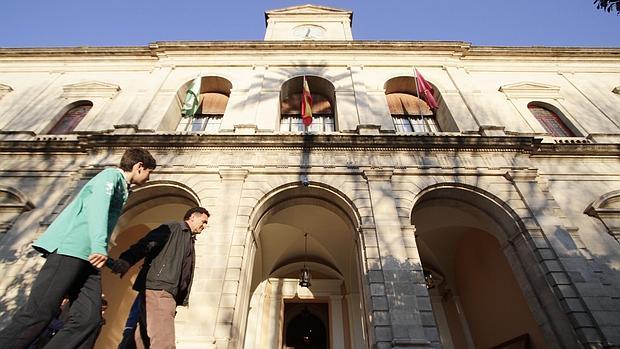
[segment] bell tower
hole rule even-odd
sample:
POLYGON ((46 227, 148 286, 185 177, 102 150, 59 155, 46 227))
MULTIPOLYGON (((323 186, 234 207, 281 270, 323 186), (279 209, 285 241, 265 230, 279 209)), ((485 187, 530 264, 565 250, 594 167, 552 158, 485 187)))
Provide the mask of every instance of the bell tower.
POLYGON ((352 11, 328 7, 307 4, 307 5, 296 6, 268 11, 265 13, 266 23, 266 28, 265 41, 301 41, 305 40, 330 41, 346 41, 353 40, 351 28, 352 24, 352 11))

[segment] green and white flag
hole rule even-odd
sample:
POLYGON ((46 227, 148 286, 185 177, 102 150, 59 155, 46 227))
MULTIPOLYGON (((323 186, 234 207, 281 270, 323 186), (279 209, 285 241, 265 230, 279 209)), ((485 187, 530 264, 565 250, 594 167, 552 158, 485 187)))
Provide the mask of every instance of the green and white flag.
POLYGON ((199 106, 199 98, 201 86, 201 77, 197 77, 197 78, 193 80, 188 89, 185 97, 184 102, 182 109, 182 116, 190 118, 194 116, 199 106))

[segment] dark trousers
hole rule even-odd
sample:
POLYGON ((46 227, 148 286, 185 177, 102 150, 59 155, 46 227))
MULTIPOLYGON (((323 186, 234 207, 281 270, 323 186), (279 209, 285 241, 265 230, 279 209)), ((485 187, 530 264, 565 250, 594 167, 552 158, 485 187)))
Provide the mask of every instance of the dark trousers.
POLYGON ((101 322, 101 273, 87 261, 54 253, 49 254, 32 287, 28 301, 17 311, 7 326, 0 333, 0 348, 25 348, 39 336, 53 318, 58 314, 60 305, 64 297, 68 296, 71 301, 68 317, 63 327, 48 343, 45 348, 77 348, 101 322))

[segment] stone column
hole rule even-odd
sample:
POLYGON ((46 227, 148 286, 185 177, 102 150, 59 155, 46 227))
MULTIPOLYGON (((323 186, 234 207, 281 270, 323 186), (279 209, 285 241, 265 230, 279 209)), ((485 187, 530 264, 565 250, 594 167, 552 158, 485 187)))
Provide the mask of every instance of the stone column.
POLYGON ((331 328, 332 338, 332 349, 345 349, 344 335, 348 335, 344 331, 343 321, 344 323, 342 300, 343 296, 339 295, 337 296, 330 296, 330 304, 329 319, 331 328))
MULTIPOLYGON (((56 82, 63 76, 64 72, 60 71, 49 72, 49 76, 39 79, 39 83, 32 87, 20 92, 18 100, 6 109, 4 111, 0 125, 5 122, 0 133, 24 134, 33 135, 41 129, 42 124, 49 123, 43 119, 56 116, 54 115, 49 115, 50 104, 56 103, 56 97, 60 96, 62 89, 56 82)), ((18 93, 19 92, 15 91, 11 93, 18 93)))
POLYGON ((449 107, 459 130, 464 133, 471 134, 476 134, 492 126, 500 126, 495 124, 487 113, 484 107, 486 104, 481 91, 474 84, 465 69, 457 67, 444 67, 446 72, 454 85, 455 90, 443 92, 442 96, 449 107))
POLYGON ((222 181, 219 203, 224 203, 217 212, 221 215, 221 232, 224 234, 220 245, 223 249, 221 258, 227 260, 222 291, 216 320, 215 337, 219 347, 221 342, 221 347, 235 348, 240 335, 233 332, 233 323, 236 307, 237 294, 240 282, 243 251, 243 240, 235 239, 236 231, 236 223, 243 184, 248 174, 248 169, 221 169, 220 174, 222 181), (227 341, 229 345, 224 345, 227 341))
MULTIPOLYGON (((371 103, 371 100, 367 90, 363 73, 363 66, 349 66, 351 77, 357 112, 359 116, 359 124, 357 127, 358 134, 379 134, 380 129, 393 128, 391 117, 390 115, 384 115, 376 110, 375 105, 371 103)), ((385 102, 385 94, 383 93, 381 97, 385 102)))
POLYGON ((377 250, 367 250, 367 255, 374 252, 378 258, 379 266, 377 271, 369 271, 369 280, 372 299, 373 325, 377 349, 394 348, 431 347, 431 342, 438 342, 438 335, 432 316, 423 321, 422 314, 432 314, 429 296, 424 284, 424 278, 417 254, 414 237, 411 229, 403 231, 398 215, 396 203, 391 184, 392 169, 372 169, 363 171, 368 184, 375 225, 377 244, 377 250), (408 253, 412 253, 414 258, 409 258, 408 253), (425 327, 425 322, 430 322, 429 326, 425 327))
POLYGON ((207 230, 203 236, 199 236, 196 242, 196 252, 197 256, 189 308, 186 315, 180 306, 177 317, 177 338, 179 347, 222 348, 232 348, 236 343, 237 336, 233 334, 233 321, 240 275, 241 263, 238 251, 235 246, 234 233, 242 186, 249 170, 224 168, 219 170, 220 182, 212 181, 207 190, 213 193, 203 205, 208 208, 211 214, 207 230))

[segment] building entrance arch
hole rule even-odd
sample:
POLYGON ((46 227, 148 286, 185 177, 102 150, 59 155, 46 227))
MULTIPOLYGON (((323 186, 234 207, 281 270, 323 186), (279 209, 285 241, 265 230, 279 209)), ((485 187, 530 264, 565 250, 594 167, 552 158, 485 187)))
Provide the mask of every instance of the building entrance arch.
POLYGON ((286 348, 288 335, 303 333, 300 322, 289 329, 288 325, 295 324, 291 309, 310 309, 309 314, 325 314, 322 322, 326 327, 326 346, 315 344, 304 346, 296 342, 294 347, 305 348, 359 348, 367 346, 364 331, 364 306, 362 300, 360 245, 358 231, 359 222, 355 208, 346 197, 336 190, 317 183, 311 183, 307 186, 294 184, 275 189, 257 204, 250 218, 253 242, 247 267, 251 274, 244 289, 247 296, 247 311, 244 334, 244 348, 286 348), (300 287, 299 282, 299 273, 304 266, 310 269, 312 277, 310 287, 300 287), (323 304, 325 311, 317 311, 318 304, 323 304))
MULTIPOLYGON (((517 251, 515 245, 528 249, 524 236, 526 231, 516 214, 506 205, 498 201, 491 195, 473 187, 458 185, 441 184, 423 191, 417 198, 412 211, 412 223, 415 227, 416 240, 425 278, 442 344, 446 348, 495 348, 512 342, 532 348, 544 348, 560 346, 552 324, 541 303, 546 291, 538 289, 547 284, 534 285, 529 281, 526 270, 536 269, 536 259, 522 260, 523 250, 517 251)), ((551 293, 548 300, 554 300, 551 293)))
MULTIPOLYGON (((197 195, 189 188, 183 184, 172 181, 153 181, 133 191, 126 205, 123 213, 111 237, 109 256, 115 259, 130 246, 156 227, 165 222, 182 220, 185 213, 188 209, 200 205, 197 195)), ((123 279, 111 273, 108 268, 102 268, 102 276, 103 292, 108 303, 108 308, 105 314, 106 323, 97 342, 97 346, 103 348, 116 348, 121 339, 125 322, 131 306, 137 294, 131 288, 141 266, 141 261, 127 272, 123 279)))

